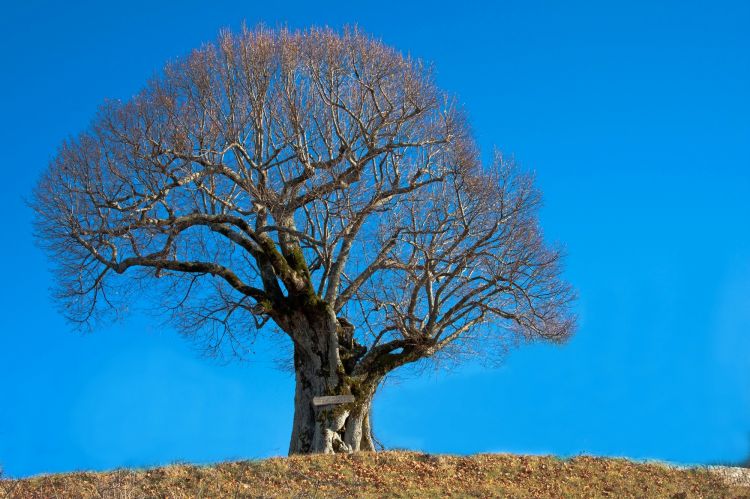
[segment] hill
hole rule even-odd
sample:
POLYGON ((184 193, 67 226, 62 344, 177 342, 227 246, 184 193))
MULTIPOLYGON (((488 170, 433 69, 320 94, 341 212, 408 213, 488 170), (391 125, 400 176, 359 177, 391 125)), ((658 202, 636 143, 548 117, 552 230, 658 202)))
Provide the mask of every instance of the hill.
POLYGON ((627 460, 581 456, 569 459, 540 456, 524 456, 504 454, 487 454, 464 457, 403 452, 383 452, 346 455, 320 455, 222 463, 217 465, 199 466, 179 464, 144 470, 119 470, 99 473, 85 472, 39 476, 25 479, 0 481, 0 493, 13 498, 105 498, 282 497, 441 497, 652 497, 688 498, 697 497, 750 497, 750 482, 744 473, 735 476, 730 468, 718 471, 706 468, 684 468, 655 463, 640 463, 627 460))

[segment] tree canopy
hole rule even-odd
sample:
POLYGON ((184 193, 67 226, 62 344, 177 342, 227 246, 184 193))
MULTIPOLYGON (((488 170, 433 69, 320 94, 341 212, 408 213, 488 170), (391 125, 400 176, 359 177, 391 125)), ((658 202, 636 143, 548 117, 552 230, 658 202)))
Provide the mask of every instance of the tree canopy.
POLYGON ((297 348, 316 334, 312 321, 300 326, 299 314, 323 310, 335 324, 337 359, 350 376, 377 366, 384 371, 442 352, 483 352, 518 338, 562 341, 574 330, 571 287, 560 276, 560 251, 545 244, 537 221, 540 195, 531 177, 497 153, 490 164, 483 164, 466 119, 455 99, 437 88, 429 67, 352 28, 340 34, 326 28, 292 32, 260 28, 235 34, 224 32, 217 40, 170 64, 128 102, 110 101, 103 106, 89 128, 62 145, 37 187, 34 200, 37 239, 50 251, 57 273, 58 294, 70 319, 83 323, 121 306, 134 292, 149 291, 180 331, 201 337, 208 349, 238 349, 269 322, 288 335, 297 348))

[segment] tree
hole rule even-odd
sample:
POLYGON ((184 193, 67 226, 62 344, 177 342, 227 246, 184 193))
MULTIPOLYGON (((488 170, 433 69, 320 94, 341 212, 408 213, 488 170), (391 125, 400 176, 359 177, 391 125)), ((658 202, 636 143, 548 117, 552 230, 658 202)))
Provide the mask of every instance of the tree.
POLYGON ((39 182, 32 204, 36 212, 35 234, 55 262, 59 298, 71 320, 86 324, 122 306, 133 292, 149 291, 162 300, 162 308, 178 329, 199 338, 209 349, 238 351, 259 331, 286 335, 292 342, 296 381, 295 408, 290 453, 373 450, 369 412, 373 395, 385 376, 401 366, 438 357, 483 354, 517 339, 563 341, 573 330, 570 287, 560 278, 560 253, 544 245, 535 214, 541 198, 530 177, 497 154, 491 165, 483 165, 465 120, 452 99, 435 87, 428 68, 354 29, 338 34, 324 28, 298 32, 260 28, 228 34, 170 65, 129 102, 106 102, 88 130, 64 143, 39 182), (355 401, 335 406, 314 406, 314 396, 351 394, 355 401))

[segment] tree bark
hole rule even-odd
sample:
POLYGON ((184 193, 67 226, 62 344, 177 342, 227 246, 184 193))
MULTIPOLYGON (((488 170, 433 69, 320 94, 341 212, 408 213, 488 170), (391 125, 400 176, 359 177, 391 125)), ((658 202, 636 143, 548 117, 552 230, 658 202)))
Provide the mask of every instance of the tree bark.
MULTIPOLYGON (((370 421, 372 394, 367 394, 358 396, 353 393, 355 401, 351 403, 317 407, 313 405, 313 397, 330 394, 319 389, 319 379, 311 379, 308 373, 298 369, 296 373, 295 408, 289 454, 326 453, 336 453, 374 450, 370 421)), ((342 383, 340 391, 346 391, 347 386, 342 383)))
POLYGON ((320 313, 312 313, 309 309, 302 313, 289 317, 288 321, 294 340, 295 389, 293 426, 289 450, 289 454, 334 453, 374 450, 370 420, 371 403, 378 382, 368 375, 353 376, 352 371, 358 357, 364 353, 364 349, 355 342, 351 325, 343 325, 328 306, 320 313), (355 398, 354 402, 342 404, 316 407, 313 403, 314 396, 351 395, 355 398))

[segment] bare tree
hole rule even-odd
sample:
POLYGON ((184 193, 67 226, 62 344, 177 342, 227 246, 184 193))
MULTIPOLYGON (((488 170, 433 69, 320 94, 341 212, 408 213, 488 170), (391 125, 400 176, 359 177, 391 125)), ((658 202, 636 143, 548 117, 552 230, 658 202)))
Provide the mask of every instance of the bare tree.
POLYGON ((560 279, 559 252, 546 248, 537 225, 536 212, 540 199, 531 179, 497 155, 493 164, 483 167, 465 120, 450 98, 436 88, 428 68, 354 29, 340 35, 324 28, 295 32, 260 28, 229 34, 172 64, 129 102, 107 102, 88 130, 63 144, 35 190, 36 235, 50 253, 58 273, 59 295, 71 320, 87 323, 109 310, 116 310, 133 290, 147 289, 163 299, 163 309, 182 332, 198 335, 210 349, 239 349, 260 330, 286 335, 293 342, 296 379, 295 408, 290 453, 373 450, 369 412, 374 392, 387 374, 401 366, 446 355, 479 354, 520 338, 562 341, 575 325, 570 311, 571 289, 560 279), (315 396, 353 394, 354 402, 332 407, 312 404, 315 396))

